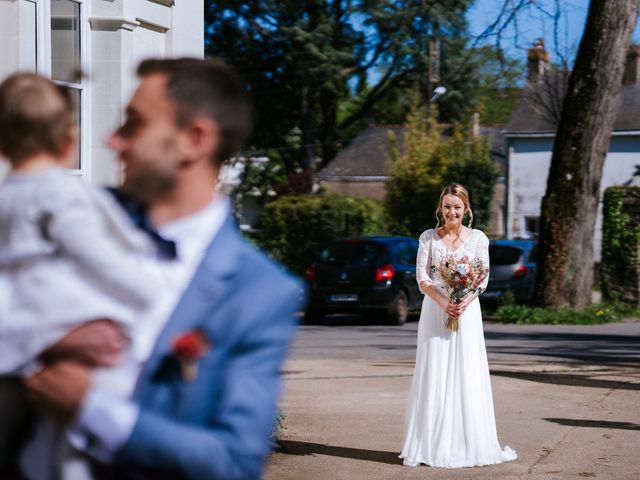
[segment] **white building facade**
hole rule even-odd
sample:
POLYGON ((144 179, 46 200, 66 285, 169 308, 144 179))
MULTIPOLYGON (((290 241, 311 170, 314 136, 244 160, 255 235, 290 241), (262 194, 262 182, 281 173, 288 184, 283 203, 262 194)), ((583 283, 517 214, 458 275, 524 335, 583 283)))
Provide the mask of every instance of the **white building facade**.
POLYGON ((123 109, 138 82, 134 71, 141 60, 151 57, 204 57, 204 0, 0 0, 0 80, 17 71, 36 72, 70 88, 76 101, 77 115, 80 125, 80 139, 75 172, 93 183, 101 185, 114 185, 120 181, 120 169, 112 152, 107 149, 103 141, 122 121, 123 109))
MULTIPOLYGON (((554 139, 554 133, 507 133, 508 157, 507 238, 533 238, 537 236, 542 198, 546 189, 554 139)), ((602 216, 602 200, 604 191, 607 187, 626 183, 633 177, 636 165, 640 165, 640 131, 613 131, 603 170, 600 188, 600 201, 598 209, 594 239, 594 253, 597 259, 600 259, 602 216)), ((566 220, 580 222, 580 218, 566 220)))
MULTIPOLYGON (((548 55, 542 45, 537 45, 529 51, 528 80, 508 123, 505 129, 507 159, 506 164, 507 191, 506 200, 505 230, 508 238, 534 238, 538 235, 541 204, 546 189, 557 123, 569 72, 554 71, 548 64, 548 55)), ((623 82, 619 95, 614 125, 600 183, 600 200, 598 208, 594 238, 594 253, 597 261, 600 257, 602 230, 602 201, 604 190, 610 186, 626 184, 634 177, 636 166, 640 164, 640 77, 640 47, 634 45, 629 48, 623 82)), ((579 217, 565 221, 580 221, 579 217)))

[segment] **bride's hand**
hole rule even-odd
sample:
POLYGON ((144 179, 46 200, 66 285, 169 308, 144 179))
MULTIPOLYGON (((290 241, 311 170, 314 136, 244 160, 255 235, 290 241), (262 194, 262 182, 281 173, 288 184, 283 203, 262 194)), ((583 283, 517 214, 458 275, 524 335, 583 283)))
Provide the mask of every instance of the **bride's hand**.
POLYGON ((460 317, 464 312, 471 302, 475 299, 475 295, 468 295, 458 304, 454 305, 455 309, 454 314, 455 316, 460 317))
POLYGON ((446 315, 450 317, 454 317, 459 316, 456 314, 458 305, 454 304, 449 301, 445 299, 444 298, 440 305, 446 315))

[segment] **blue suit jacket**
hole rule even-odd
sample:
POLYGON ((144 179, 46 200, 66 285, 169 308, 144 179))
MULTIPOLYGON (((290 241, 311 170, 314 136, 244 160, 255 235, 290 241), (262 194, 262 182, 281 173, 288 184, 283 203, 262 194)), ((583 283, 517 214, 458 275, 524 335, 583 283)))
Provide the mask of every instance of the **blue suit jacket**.
POLYGON ((151 357, 140 376, 134 399, 140 407, 140 414, 131 436, 118 454, 113 466, 96 468, 97 478, 174 479, 204 479, 211 480, 256 479, 260 477, 265 457, 269 451, 279 389, 280 369, 295 328, 295 313, 301 305, 303 295, 301 285, 241 237, 230 217, 215 237, 193 279, 160 336, 151 357), (183 380, 179 362, 170 348, 176 337, 196 329, 202 330, 211 341, 212 348, 200 362, 196 379, 190 383, 183 380))

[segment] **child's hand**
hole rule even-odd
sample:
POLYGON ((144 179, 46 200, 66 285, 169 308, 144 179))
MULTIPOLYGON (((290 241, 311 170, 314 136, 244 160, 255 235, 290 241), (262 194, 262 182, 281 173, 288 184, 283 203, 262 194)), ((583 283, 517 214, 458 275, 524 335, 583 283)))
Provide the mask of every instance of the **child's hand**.
POLYGON ((77 361, 91 367, 107 367, 117 365, 121 360, 121 356, 128 344, 128 340, 123 334, 117 323, 108 319, 100 319, 91 321, 81 325, 72 331, 57 343, 41 354, 41 360, 45 363, 66 359, 77 361))

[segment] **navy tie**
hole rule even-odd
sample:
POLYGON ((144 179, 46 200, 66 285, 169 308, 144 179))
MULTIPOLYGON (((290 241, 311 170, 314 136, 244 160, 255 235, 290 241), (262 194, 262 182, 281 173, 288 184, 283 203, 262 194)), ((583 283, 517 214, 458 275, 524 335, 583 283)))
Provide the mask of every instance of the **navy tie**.
POLYGON ((157 249, 158 257, 165 260, 172 260, 176 258, 176 245, 174 241, 168 240, 160 236, 155 228, 149 223, 146 207, 141 203, 130 196, 121 190, 116 188, 107 188, 107 191, 112 194, 121 207, 125 210, 130 217, 136 227, 145 232, 153 241, 157 249))

